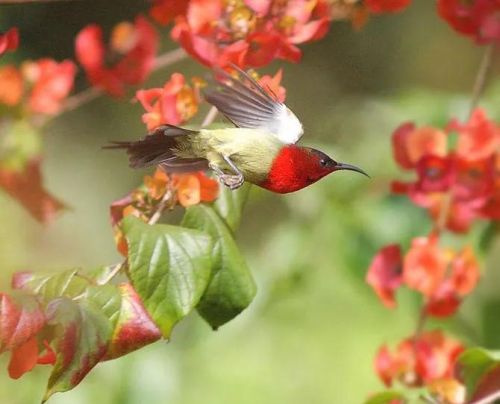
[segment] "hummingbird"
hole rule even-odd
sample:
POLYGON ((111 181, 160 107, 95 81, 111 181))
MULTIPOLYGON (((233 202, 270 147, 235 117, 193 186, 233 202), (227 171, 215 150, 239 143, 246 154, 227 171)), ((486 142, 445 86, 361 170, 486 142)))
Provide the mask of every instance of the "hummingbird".
POLYGON ((369 176, 362 169, 350 164, 338 162, 319 150, 297 144, 304 132, 302 124, 294 113, 269 89, 265 89, 245 71, 233 66, 237 73, 236 77, 222 70, 218 71, 218 78, 214 85, 208 87, 204 92, 204 98, 235 126, 225 128, 192 130, 167 124, 158 127, 142 139, 137 141, 118 141, 104 147, 116 149, 126 149, 131 167, 136 168, 159 166, 168 173, 190 172, 204 170, 212 170, 221 183, 233 190, 238 188, 246 181, 273 192, 283 194, 293 192, 309 186, 329 174, 337 171, 346 170, 354 171, 369 176))

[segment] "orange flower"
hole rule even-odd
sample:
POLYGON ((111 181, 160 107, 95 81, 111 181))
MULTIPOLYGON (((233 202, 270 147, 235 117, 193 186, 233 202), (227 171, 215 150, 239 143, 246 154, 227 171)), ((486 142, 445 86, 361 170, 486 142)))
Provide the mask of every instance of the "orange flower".
POLYGON ((446 253, 439 248, 435 239, 431 238, 420 237, 414 239, 411 247, 404 258, 403 275, 404 281, 408 287, 416 290, 429 297, 435 291, 442 281, 449 262, 446 253))
POLYGON ((479 278, 479 266, 472 249, 470 246, 466 246, 462 251, 454 257, 451 267, 451 280, 456 291, 460 296, 464 296, 470 293, 477 285, 479 278))
POLYGON ((197 113, 200 100, 199 89, 202 84, 201 80, 193 78, 193 85, 187 84, 183 75, 175 72, 165 84, 163 88, 156 88, 137 91, 136 98, 147 112, 142 115, 142 120, 150 131, 163 124, 167 124, 178 125, 190 119, 197 113))
POLYGON ((174 182, 174 186, 177 191, 177 197, 180 204, 185 207, 191 206, 203 202, 210 202, 217 198, 218 192, 218 183, 201 172, 196 173, 178 174, 171 175, 174 182))
POLYGON ((38 113, 55 115, 59 112, 62 106, 62 102, 68 95, 72 89, 76 72, 76 66, 72 61, 66 60, 60 63, 50 59, 41 59, 34 62, 26 62, 23 66, 23 71, 27 80, 33 84, 33 87, 29 99, 29 106, 32 112, 38 113))
POLYGON ((21 100, 23 92, 23 81, 22 76, 20 72, 17 68, 13 66, 8 65, 0 68, 0 104, 4 104, 8 106, 14 106, 18 104, 21 100))
POLYGON ((280 102, 284 102, 286 97, 286 90, 281 84, 283 72, 281 68, 274 76, 266 75, 263 76, 258 80, 262 87, 268 90, 271 94, 275 95, 280 102))
POLYGON ((459 135, 456 153, 459 157, 469 160, 477 160, 489 157, 495 153, 500 145, 500 127, 488 118, 484 110, 477 108, 473 112, 468 122, 461 124, 455 120, 451 121, 447 128, 457 131, 459 135))
POLYGON ((394 132, 392 136, 394 158, 402 168, 409 169, 414 168, 418 161, 425 156, 445 156, 447 151, 447 137, 446 133, 438 129, 426 126, 417 129, 413 123, 408 122, 399 126, 394 132))
POLYGON ((169 182, 169 178, 167 174, 161 168, 157 168, 153 176, 148 176, 144 177, 144 183, 148 191, 149 196, 154 199, 157 200, 161 199, 167 190, 167 186, 169 182))

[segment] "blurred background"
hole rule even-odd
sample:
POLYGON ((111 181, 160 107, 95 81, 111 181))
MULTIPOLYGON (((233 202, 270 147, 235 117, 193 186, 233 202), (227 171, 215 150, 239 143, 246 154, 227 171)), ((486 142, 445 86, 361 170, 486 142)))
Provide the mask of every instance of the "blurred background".
MULTIPOLYGON (((275 63, 267 71, 272 73, 283 66, 288 105, 304 120, 307 144, 318 147, 342 161, 359 165, 372 175, 372 181, 344 171, 295 194, 279 196, 254 188, 237 238, 258 283, 258 297, 244 313, 215 333, 195 314, 177 326, 170 343, 159 342, 117 360, 101 364, 73 391, 53 396, 50 403, 147 403, 192 404, 361 403, 370 393, 383 389, 373 370, 372 361, 378 347, 384 342, 394 343, 411 334, 416 324, 418 300, 409 290, 398 293, 399 307, 391 311, 384 308, 363 279, 374 252, 387 243, 400 242, 406 247, 412 237, 428 233, 430 226, 425 213, 406 199, 388 194, 391 179, 404 177, 392 161, 390 136, 393 129, 407 119, 422 124, 444 125, 451 116, 466 118, 470 92, 483 50, 454 32, 436 15, 434 2, 417 1, 402 14, 373 17, 361 31, 354 31, 348 23, 335 22, 325 40, 303 46, 304 54, 301 64, 275 63)), ((52 271, 77 267, 90 268, 119 261, 108 216, 108 205, 138 185, 146 172, 129 171, 125 156, 100 150, 109 139, 131 139, 144 133, 140 105, 129 102, 129 98, 119 101, 104 97, 55 119, 45 131, 43 168, 47 187, 72 208, 47 227, 40 226, 18 204, 0 192, 0 287, 7 290, 13 271, 52 271)), ((0 6, 0 32, 14 25, 21 29, 21 49, 2 58, 2 64, 47 56, 58 59, 73 58, 73 38, 84 25, 95 22, 107 29, 148 9, 144 0, 86 1, 0 6)), ((498 293, 500 245, 491 239, 488 255, 483 254, 483 282, 454 319, 429 324, 444 327, 467 343, 500 349, 499 323, 500 297, 498 293)), ((39 403, 51 369, 40 366, 17 382, 7 378, 7 356, 0 357, 0 403, 13 404, 39 403)), ((155 73, 143 88, 161 86, 175 70, 187 75, 207 73, 203 67, 189 60, 155 73)), ((500 84, 491 79, 482 103, 492 117, 500 118, 500 84)), ((479 246, 483 229, 479 224, 467 241, 479 246)), ((163 29, 163 51, 175 47, 163 29)), ((77 89, 85 89, 85 80, 80 71, 77 89)), ((465 240, 451 237, 448 242, 460 244, 465 240)), ((490 77, 498 73, 500 66, 495 63, 490 77)))

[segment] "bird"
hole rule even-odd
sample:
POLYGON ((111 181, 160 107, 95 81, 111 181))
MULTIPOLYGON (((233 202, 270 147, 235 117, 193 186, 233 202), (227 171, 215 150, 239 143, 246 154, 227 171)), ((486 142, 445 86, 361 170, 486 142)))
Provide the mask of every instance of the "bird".
POLYGON ((337 171, 349 170, 368 176, 361 168, 350 164, 338 162, 319 150, 297 144, 304 132, 302 124, 295 114, 283 103, 279 101, 271 89, 266 89, 247 72, 233 65, 236 76, 222 70, 216 71, 217 80, 204 90, 204 98, 234 125, 222 128, 202 128, 194 130, 167 124, 159 126, 142 139, 135 141, 116 141, 104 147, 114 149, 125 149, 129 156, 130 168, 140 168, 158 166, 168 173, 178 173, 205 170, 211 170, 223 185, 233 190, 242 186, 245 181, 275 193, 284 194, 300 190, 337 171))

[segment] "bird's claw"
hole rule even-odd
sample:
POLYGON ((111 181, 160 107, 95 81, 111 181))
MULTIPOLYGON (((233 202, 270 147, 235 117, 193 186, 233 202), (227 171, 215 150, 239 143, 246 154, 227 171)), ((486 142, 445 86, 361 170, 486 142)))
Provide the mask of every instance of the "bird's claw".
POLYGON ((226 186, 232 190, 234 190, 242 186, 244 182, 244 178, 243 175, 237 175, 223 174, 219 176, 219 181, 226 186))

